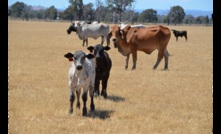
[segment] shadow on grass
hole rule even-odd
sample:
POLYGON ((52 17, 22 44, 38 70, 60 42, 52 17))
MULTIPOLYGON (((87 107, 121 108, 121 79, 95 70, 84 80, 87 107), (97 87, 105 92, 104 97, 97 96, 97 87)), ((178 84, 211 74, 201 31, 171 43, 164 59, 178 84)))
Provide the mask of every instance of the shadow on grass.
POLYGON ((96 118, 98 118, 104 120, 108 118, 110 118, 111 114, 115 111, 109 110, 101 110, 97 109, 99 110, 96 109, 94 112, 89 114, 89 117, 96 118))
POLYGON ((105 99, 110 100, 116 102, 124 101, 126 99, 124 98, 119 96, 111 95, 109 96, 105 99))

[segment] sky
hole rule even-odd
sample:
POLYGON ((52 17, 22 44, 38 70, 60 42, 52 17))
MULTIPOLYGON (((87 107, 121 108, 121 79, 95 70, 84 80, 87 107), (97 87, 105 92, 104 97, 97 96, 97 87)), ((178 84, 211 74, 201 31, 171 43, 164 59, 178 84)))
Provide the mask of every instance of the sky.
MULTIPOLYGON (((170 7, 179 5, 180 6, 185 10, 196 10, 209 11, 213 11, 213 0, 135 0, 136 2, 134 3, 135 7, 135 9, 149 9, 151 8, 156 10, 157 9, 169 10, 170 8, 170 7)), ((8 6, 12 5, 13 4, 18 1, 21 2, 25 3, 27 5, 36 6, 40 6, 49 7, 53 5, 55 6, 55 8, 61 9, 65 9, 70 5, 69 0, 8 0, 8 6)), ((95 1, 97 0, 83 0, 83 4, 93 3, 95 7, 95 1)), ((105 4, 105 0, 101 0, 104 4, 105 4)))

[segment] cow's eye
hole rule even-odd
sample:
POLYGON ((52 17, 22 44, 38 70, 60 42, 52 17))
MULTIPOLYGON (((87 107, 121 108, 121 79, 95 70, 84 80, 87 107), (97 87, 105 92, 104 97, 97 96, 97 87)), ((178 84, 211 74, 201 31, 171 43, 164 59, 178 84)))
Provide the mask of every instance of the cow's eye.
POLYGON ((85 56, 83 56, 81 60, 83 60, 81 61, 85 60, 85 56))

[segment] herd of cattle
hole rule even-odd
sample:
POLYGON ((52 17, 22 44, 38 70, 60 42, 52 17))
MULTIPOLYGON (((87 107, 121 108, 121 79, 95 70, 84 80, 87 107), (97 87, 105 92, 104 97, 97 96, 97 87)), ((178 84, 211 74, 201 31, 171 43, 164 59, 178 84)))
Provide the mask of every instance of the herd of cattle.
MULTIPOLYGON (((80 40, 83 40, 83 47, 86 41, 86 46, 88 46, 88 38, 96 39, 101 37, 101 43, 94 46, 87 47, 89 51, 88 53, 81 50, 78 50, 72 53, 70 52, 64 55, 71 63, 69 70, 69 85, 68 85, 70 92, 70 103, 69 114, 73 114, 73 105, 75 98, 75 92, 77 97, 77 102, 76 107, 80 109, 80 102, 79 98, 81 94, 81 88, 83 88, 82 101, 83 99, 83 110, 82 115, 85 116, 87 115, 87 109, 86 105, 88 89, 91 98, 90 111, 94 113, 95 107, 93 98, 100 95, 107 99, 107 86, 111 68, 112 66, 112 61, 107 52, 109 48, 111 37, 115 48, 118 48, 118 51, 124 56, 126 56, 126 62, 125 69, 127 69, 129 60, 130 54, 132 54, 133 64, 132 69, 136 69, 137 51, 142 51, 147 54, 151 54, 154 50, 158 49, 158 55, 157 60, 152 69, 156 69, 163 58, 164 58, 165 62, 164 69, 168 69, 168 64, 169 54, 167 48, 168 43, 171 37, 171 33, 169 28, 160 25, 156 26, 146 27, 143 25, 127 25, 126 23, 122 23, 119 25, 115 25, 111 27, 107 24, 95 22, 91 23, 86 22, 82 21, 76 21, 71 23, 70 27, 67 29, 67 33, 76 32, 80 40), (101 94, 99 87, 101 81, 102 85, 101 94), (105 39, 107 44, 108 45, 103 46, 105 39)), ((171 30, 176 38, 184 36, 187 41, 187 31, 183 31, 171 30)))

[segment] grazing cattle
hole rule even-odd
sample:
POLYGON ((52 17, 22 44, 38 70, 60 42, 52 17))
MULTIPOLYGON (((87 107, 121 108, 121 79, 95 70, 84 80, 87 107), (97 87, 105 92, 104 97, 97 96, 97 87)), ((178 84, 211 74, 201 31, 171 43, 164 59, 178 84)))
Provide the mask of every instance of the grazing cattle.
POLYGON ((72 24, 67 31, 68 34, 72 33, 70 32, 72 31, 77 33, 79 38, 82 40, 83 40, 83 47, 85 42, 86 42, 86 46, 88 46, 88 38, 91 38, 96 39, 100 37, 101 35, 102 39, 101 44, 102 46, 104 41, 106 38, 107 46, 111 43, 110 42, 108 36, 109 30, 109 26, 108 24, 98 23, 93 24, 81 23, 77 23, 77 25, 72 24))
POLYGON ((125 69, 129 68, 128 67, 128 63, 130 54, 132 53, 133 62, 133 66, 132 69, 135 69, 136 67, 137 55, 137 51, 142 51, 146 53, 147 54, 151 54, 156 48, 158 51, 158 57, 156 63, 153 68, 155 70, 164 56, 165 62, 165 64, 164 69, 168 69, 168 58, 169 54, 167 50, 167 46, 171 36, 171 34, 170 30, 166 27, 160 25, 158 26, 154 26, 146 28, 139 29, 135 28, 130 27, 132 26, 126 26, 122 31, 119 26, 116 25, 111 27, 111 31, 108 36, 112 36, 115 47, 118 47, 118 50, 122 55, 128 57, 126 58, 126 62, 125 69))
POLYGON ((107 46, 103 47, 102 45, 98 44, 97 45, 88 47, 88 49, 89 51, 94 53, 95 58, 96 62, 96 66, 95 71, 96 69, 95 84, 95 95, 100 95, 99 84, 100 86, 100 81, 102 82, 102 86, 101 95, 102 96, 105 98, 107 98, 107 85, 110 73, 111 68, 112 66, 112 62, 107 52, 106 52, 111 48, 107 46))
POLYGON ((85 116, 87 115, 87 110, 86 105, 88 89, 90 94, 91 100, 91 102, 90 109, 92 113, 95 109, 94 103, 93 100, 94 85, 95 77, 95 66, 94 55, 90 54, 87 54, 80 50, 73 53, 68 53, 63 56, 67 58, 68 58, 71 63, 71 65, 69 71, 69 82, 68 84, 70 92, 70 103, 69 114, 71 115, 73 112, 73 105, 75 98, 75 93, 76 91, 77 98, 77 102, 76 107, 79 108, 80 108, 80 103, 79 99, 81 92, 81 87, 83 87, 83 90, 82 99, 84 103, 83 106, 83 110, 82 115, 85 116))
POLYGON ((186 30, 182 31, 178 31, 178 30, 171 29, 171 30, 176 38, 176 41, 178 41, 178 38, 179 36, 182 37, 184 36, 187 42, 187 31, 186 30))

